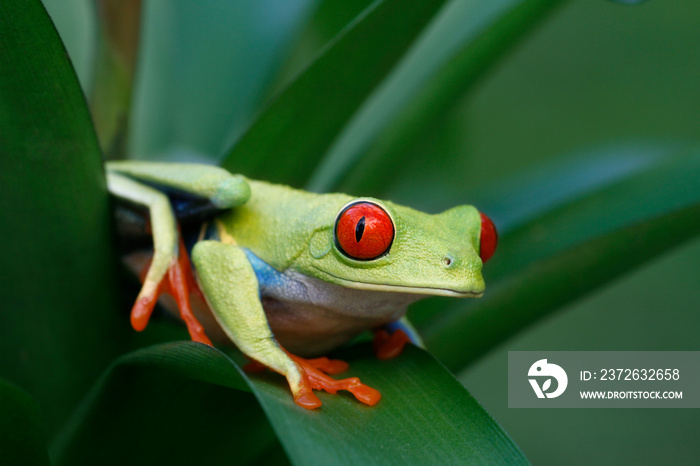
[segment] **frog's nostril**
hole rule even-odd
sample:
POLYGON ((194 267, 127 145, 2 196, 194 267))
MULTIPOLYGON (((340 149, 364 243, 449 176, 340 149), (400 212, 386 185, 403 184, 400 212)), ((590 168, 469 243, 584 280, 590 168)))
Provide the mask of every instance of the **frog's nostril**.
POLYGON ((454 263, 454 259, 453 258, 449 256, 445 256, 442 260, 443 264, 447 267, 449 267, 454 263))
POLYGON ((493 255, 497 247, 498 237, 496 229, 492 221, 484 214, 480 212, 481 220, 480 247, 479 254, 484 264, 493 255))

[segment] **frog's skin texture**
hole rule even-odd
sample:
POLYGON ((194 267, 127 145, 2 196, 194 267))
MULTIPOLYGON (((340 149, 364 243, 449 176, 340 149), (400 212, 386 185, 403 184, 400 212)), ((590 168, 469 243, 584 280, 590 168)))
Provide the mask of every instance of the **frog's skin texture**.
POLYGON ((213 166, 140 162, 111 162, 107 166, 109 192, 122 200, 148 208, 153 239, 153 254, 130 257, 132 267, 146 270, 143 286, 132 311, 132 325, 139 331, 145 328, 158 296, 164 291, 171 295, 194 340, 211 345, 209 337, 230 339, 252 360, 285 376, 298 405, 313 409, 321 404, 311 389, 349 390, 363 403, 371 405, 379 401, 380 393, 354 378, 336 381, 322 373, 334 374, 347 368, 346 363, 319 358, 307 361, 295 355, 316 356, 346 343, 364 330, 376 330, 376 349, 379 357, 394 357, 409 339, 420 345, 419 337, 403 317, 409 304, 426 296, 480 297, 483 292, 482 257, 488 259, 497 246, 493 223, 471 206, 459 206, 434 216, 386 201, 370 198, 356 198, 343 194, 315 194, 245 178, 213 166), (195 281, 169 196, 174 193, 205 201, 211 208, 211 217, 201 223, 201 232, 190 253, 196 274, 195 281))

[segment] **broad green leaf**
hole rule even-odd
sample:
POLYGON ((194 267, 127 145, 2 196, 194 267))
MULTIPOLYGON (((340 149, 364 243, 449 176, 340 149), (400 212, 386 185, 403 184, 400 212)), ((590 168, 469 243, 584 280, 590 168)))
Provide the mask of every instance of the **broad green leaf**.
POLYGON ((400 357, 387 361, 377 361, 366 347, 361 351, 356 347, 338 356, 351 362, 348 376, 359 376, 363 382, 380 390, 383 398, 375 407, 362 406, 350 396, 319 394, 324 404, 318 411, 297 410, 284 386, 271 378, 252 378, 254 390, 294 464, 526 464, 527 460, 512 441, 444 366, 422 350, 410 345, 400 357))
POLYGON ((651 169, 665 159, 675 157, 688 144, 681 142, 656 141, 616 143, 578 150, 571 154, 563 154, 556 159, 532 165, 515 173, 473 188, 442 191, 439 197, 421 195, 422 190, 411 190, 408 186, 394 185, 389 194, 418 209, 437 212, 465 203, 477 206, 479 210, 487 214, 498 226, 499 234, 508 234, 515 228, 537 217, 562 205, 586 196, 595 191, 618 182, 642 171, 651 169))
MULTIPOLYGON (((456 205, 469 204, 477 206, 480 211, 486 213, 496 224, 501 241, 495 257, 484 268, 488 291, 487 298, 499 275, 494 273, 493 268, 508 262, 503 251, 503 240, 517 227, 527 223, 536 223, 540 217, 564 205, 584 198, 601 189, 619 182, 643 171, 651 170, 666 157, 673 157, 683 145, 679 143, 648 141, 643 144, 635 143, 609 145, 587 150, 565 157, 558 161, 535 165, 516 174, 474 189, 443 193, 441 197, 422 196, 417 192, 400 189, 391 194, 404 200, 407 204, 422 210, 435 212, 448 209, 456 205)), ((420 328, 453 304, 455 300, 447 298, 432 298, 413 304, 410 309, 410 322, 420 328)))
POLYGON ((96 385, 52 445, 51 452, 55 465, 189 464, 249 464, 276 443, 275 436, 259 406, 248 392, 250 390, 238 371, 223 353, 203 345, 189 342, 175 342, 139 350, 117 359, 96 385))
MULTIPOLYGON (((538 216, 512 230, 499 248, 500 257, 489 264, 489 272, 494 278, 499 279, 538 261, 594 238, 692 205, 700 199, 700 185, 695 174, 700 173, 700 148, 694 147, 681 152, 669 153, 657 163, 651 164, 631 175, 573 199, 538 216)), ((673 245, 677 240, 670 235, 667 242, 673 245)))
POLYGON ((357 113, 334 143, 309 182, 309 189, 316 191, 340 190, 376 195, 385 184, 381 180, 396 167, 401 167, 411 155, 413 142, 437 116, 444 113, 467 90, 520 38, 563 1, 559 0, 498 0, 494 1, 451 1, 416 45, 371 98, 357 113))
POLYGON ((483 300, 452 305, 426 326, 425 335, 428 347, 451 368, 462 367, 515 332, 568 303, 682 243, 700 234, 700 186, 697 182, 697 175, 700 171, 700 157, 697 149, 649 168, 535 218, 504 237, 488 273, 492 284, 483 300))
POLYGON ((83 0, 41 0, 50 16, 60 35, 62 41, 69 55, 84 91, 90 89, 93 80, 95 44, 95 22, 93 5, 83 0))
POLYGON ((276 94, 286 86, 312 62, 332 40, 338 34, 356 17, 375 0, 348 0, 341 2, 334 0, 319 0, 317 6, 299 35, 299 38, 287 57, 270 91, 270 95, 276 94))
POLYGON ((0 463, 7 465, 40 466, 49 464, 44 428, 38 403, 23 390, 0 378, 0 463))
POLYGON ((25 388, 41 405, 51 433, 115 353, 122 325, 117 320, 110 227, 110 212, 98 145, 80 87, 57 33, 39 0, 6 0, 0 3, 0 69, 12 71, 0 74, 0 187, 0 241, 3 245, 0 279, 0 375, 25 388))
POLYGON ((220 157, 231 144, 247 127, 265 95, 268 86, 295 34, 299 24, 305 17, 314 0, 274 0, 242 1, 205 0, 201 1, 179 0, 163 2, 144 2, 142 42, 129 131, 129 150, 131 158, 162 159, 164 152, 182 149, 197 153, 210 161, 220 157))
POLYGON ((223 161, 224 168, 253 177, 300 186, 362 103, 388 74, 443 4, 443 0, 428 0, 417 2, 407 2, 396 0, 376 0, 343 30, 314 62, 267 106, 223 161))
MULTIPOLYGON (((324 404, 319 410, 309 411, 295 405, 283 378, 273 373, 244 375, 233 361, 218 350, 188 341, 146 348, 119 359, 105 375, 78 411, 52 449, 58 464, 128 464, 135 459, 167 462, 197 457, 209 464, 244 464, 262 455, 273 445, 264 415, 245 389, 252 390, 292 462, 298 464, 392 464, 408 462, 422 464, 438 461, 446 463, 527 463, 526 459, 503 431, 442 365, 420 349, 412 347, 394 361, 377 361, 366 347, 343 353, 350 362, 349 376, 360 376, 363 381, 380 389, 384 398, 374 407, 365 407, 350 396, 319 394, 324 404), (118 449, 123 442, 131 448, 118 449), (211 417, 219 418, 209 426, 211 417)), ((268 452, 262 460, 272 461, 279 453, 268 452)))

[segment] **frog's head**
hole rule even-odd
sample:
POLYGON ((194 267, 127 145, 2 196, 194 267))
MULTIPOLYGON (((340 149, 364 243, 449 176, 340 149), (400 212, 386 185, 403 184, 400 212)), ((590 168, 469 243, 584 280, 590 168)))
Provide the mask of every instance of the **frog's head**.
POLYGON ((409 208, 370 198, 353 199, 332 212, 329 208, 323 215, 334 215, 333 223, 325 220, 310 238, 307 250, 294 265, 304 273, 334 284, 357 289, 463 297, 478 297, 483 293, 484 283, 481 273, 482 265, 495 251, 497 239, 492 221, 471 206, 460 206, 435 215, 426 214, 409 208))

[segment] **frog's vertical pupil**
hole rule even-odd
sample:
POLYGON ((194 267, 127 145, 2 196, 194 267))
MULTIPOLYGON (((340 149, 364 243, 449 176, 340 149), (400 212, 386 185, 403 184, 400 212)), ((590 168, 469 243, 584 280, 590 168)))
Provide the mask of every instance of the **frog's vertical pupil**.
POLYGON ((364 233, 365 227, 365 216, 361 217, 356 226, 355 232, 355 236, 356 242, 360 242, 364 233))
POLYGON ((395 231, 393 221, 387 212, 378 204, 368 201, 360 201, 346 205, 337 216, 334 233, 336 246, 340 253, 354 260, 374 260, 388 253, 394 238, 395 231))

